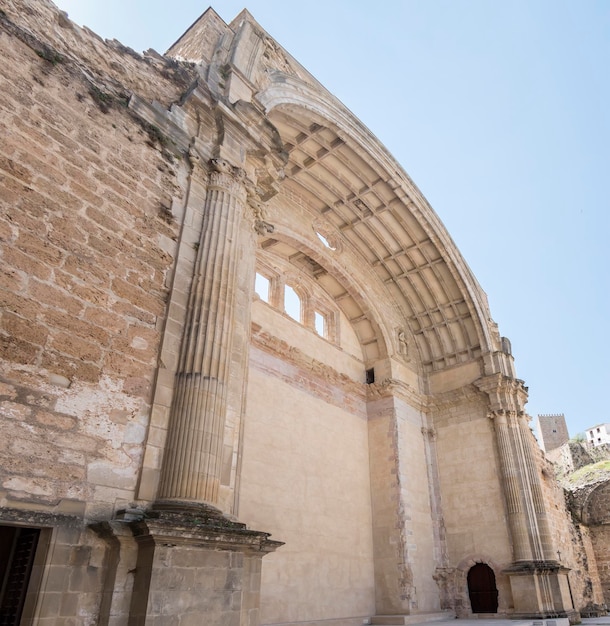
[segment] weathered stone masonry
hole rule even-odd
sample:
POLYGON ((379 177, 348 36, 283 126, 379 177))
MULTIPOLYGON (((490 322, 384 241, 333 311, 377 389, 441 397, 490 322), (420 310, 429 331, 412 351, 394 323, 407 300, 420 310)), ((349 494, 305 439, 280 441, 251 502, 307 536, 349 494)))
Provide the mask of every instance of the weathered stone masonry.
POLYGON ((142 55, 75 25, 47 0, 3 0, 0 13, 0 417, 0 611, 15 623, 48 625, 313 625, 354 626, 373 616, 445 611, 462 617, 489 611, 516 617, 577 616, 577 611, 600 608, 609 581, 600 497, 588 500, 585 518, 571 522, 563 496, 535 449, 524 408, 528 389, 516 378, 510 347, 491 320, 485 296, 438 219, 412 181, 368 130, 244 12, 228 25, 210 8, 163 57, 152 50, 142 55), (471 592, 468 574, 482 566, 495 580, 483 604, 471 592), (271 280, 269 303, 253 293, 256 271, 271 280), (287 315, 284 298, 288 287, 301 297, 301 314, 287 315), (27 563, 25 578, 17 574, 17 562, 27 563))

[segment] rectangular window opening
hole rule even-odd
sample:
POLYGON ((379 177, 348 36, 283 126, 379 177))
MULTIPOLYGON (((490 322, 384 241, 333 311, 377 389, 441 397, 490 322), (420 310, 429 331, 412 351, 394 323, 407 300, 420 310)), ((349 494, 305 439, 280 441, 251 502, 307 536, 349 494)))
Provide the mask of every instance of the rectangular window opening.
POLYGON ((326 316, 316 310, 314 313, 314 326, 316 333, 322 337, 327 338, 327 323, 326 316))
POLYGON ((269 303, 270 283, 269 279, 261 274, 256 273, 255 280, 255 291, 262 301, 269 303))
POLYGON ((366 384, 371 384, 375 382, 375 377, 374 368, 371 368, 366 370, 366 384))

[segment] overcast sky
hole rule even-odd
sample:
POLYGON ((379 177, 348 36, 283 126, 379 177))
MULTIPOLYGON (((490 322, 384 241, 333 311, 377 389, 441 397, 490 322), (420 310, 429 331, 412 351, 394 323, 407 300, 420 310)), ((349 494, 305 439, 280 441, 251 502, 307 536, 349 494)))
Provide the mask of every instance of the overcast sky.
MULTIPOLYGON (((518 375, 530 389, 529 414, 565 413, 571 435, 597 423, 610 422, 605 393, 610 390, 610 277, 610 228, 608 184, 610 179, 610 3, 606 0, 385 0, 377 2, 354 0, 220 0, 213 8, 228 22, 244 7, 293 56, 367 125, 395 156, 434 207, 488 296, 493 318, 512 343, 518 375)), ((60 0, 56 3, 77 23, 140 51, 152 48, 163 53, 207 7, 206 2, 145 0, 60 0)))

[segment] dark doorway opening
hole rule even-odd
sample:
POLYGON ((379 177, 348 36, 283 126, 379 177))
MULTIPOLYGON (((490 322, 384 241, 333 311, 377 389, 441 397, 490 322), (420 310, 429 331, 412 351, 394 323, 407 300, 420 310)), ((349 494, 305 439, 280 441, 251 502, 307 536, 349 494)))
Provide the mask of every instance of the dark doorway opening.
POLYGON ((477 563, 469 570, 467 578, 469 595, 471 604, 472 613, 497 613, 498 607, 498 591, 496 586, 495 575, 492 569, 487 565, 483 563, 477 563))
POLYGON ((19 626, 25 602, 28 587, 40 534, 40 529, 8 526, 0 526, 0 626, 19 626))

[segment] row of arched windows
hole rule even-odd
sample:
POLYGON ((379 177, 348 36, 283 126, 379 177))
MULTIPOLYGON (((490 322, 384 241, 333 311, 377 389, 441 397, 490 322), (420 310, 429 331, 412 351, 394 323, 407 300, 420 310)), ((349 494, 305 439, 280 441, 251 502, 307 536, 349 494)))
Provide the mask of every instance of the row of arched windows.
POLYGON ((282 312, 327 340, 337 342, 337 330, 336 326, 338 321, 336 313, 301 285, 294 284, 282 277, 263 270, 256 273, 255 278, 255 292, 261 300, 282 312))

